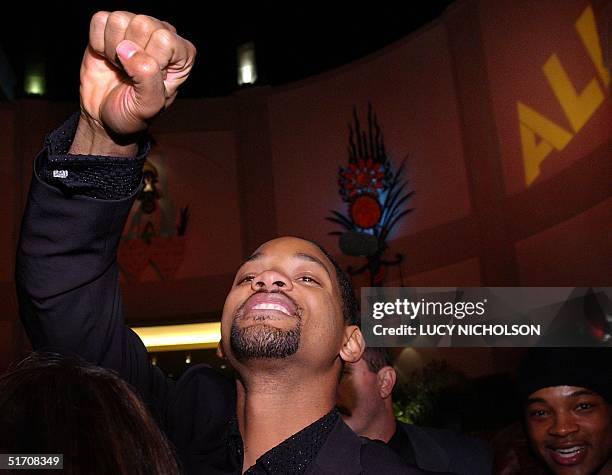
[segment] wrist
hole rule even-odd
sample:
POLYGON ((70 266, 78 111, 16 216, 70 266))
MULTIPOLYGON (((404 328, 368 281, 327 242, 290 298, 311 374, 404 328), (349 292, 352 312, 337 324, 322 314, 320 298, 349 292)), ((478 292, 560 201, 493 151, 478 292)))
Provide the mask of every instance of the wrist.
POLYGON ((81 112, 75 135, 69 150, 69 154, 76 155, 94 155, 99 156, 132 157, 138 154, 138 140, 141 134, 134 134, 127 136, 122 136, 110 133, 103 126, 81 112))

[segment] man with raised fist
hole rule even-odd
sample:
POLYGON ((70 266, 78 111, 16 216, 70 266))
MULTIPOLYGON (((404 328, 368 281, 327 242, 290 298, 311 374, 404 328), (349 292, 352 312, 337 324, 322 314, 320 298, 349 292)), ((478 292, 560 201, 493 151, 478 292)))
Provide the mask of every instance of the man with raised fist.
POLYGON ((77 355, 98 365, 114 369, 138 391, 176 448, 186 473, 421 473, 405 466, 384 444, 360 438, 347 427, 334 407, 336 389, 342 364, 360 359, 364 340, 354 322, 356 307, 349 280, 327 254, 315 243, 295 238, 279 238, 262 245, 240 268, 223 308, 221 353, 234 365, 240 377, 235 386, 204 366, 194 366, 176 384, 151 365, 143 343, 123 322, 116 253, 121 231, 142 182, 142 166, 150 146, 145 133, 149 122, 172 103, 194 64, 195 48, 169 24, 147 16, 123 12, 100 12, 93 16, 81 70, 81 112, 49 135, 36 161, 18 250, 17 283, 22 318, 33 346, 77 355))

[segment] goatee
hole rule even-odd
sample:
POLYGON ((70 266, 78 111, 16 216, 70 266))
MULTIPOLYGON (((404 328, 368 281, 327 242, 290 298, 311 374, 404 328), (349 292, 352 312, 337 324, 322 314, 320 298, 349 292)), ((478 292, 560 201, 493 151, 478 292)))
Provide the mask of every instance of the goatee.
POLYGON ((232 352, 238 361, 244 361, 250 359, 281 359, 286 358, 296 353, 299 347, 301 331, 300 321, 298 320, 295 327, 289 330, 284 330, 265 324, 259 324, 241 328, 236 325, 235 319, 231 329, 230 342, 232 352))

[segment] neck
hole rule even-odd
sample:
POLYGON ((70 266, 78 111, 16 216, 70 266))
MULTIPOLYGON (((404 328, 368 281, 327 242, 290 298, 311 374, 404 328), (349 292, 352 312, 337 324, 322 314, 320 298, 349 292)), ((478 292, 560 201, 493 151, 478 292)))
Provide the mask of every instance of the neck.
POLYGON ((380 440, 386 443, 392 438, 396 430, 396 420, 393 411, 391 400, 390 397, 384 401, 384 409, 377 416, 372 418, 369 425, 359 435, 372 439, 380 440))
POLYGON ((257 459, 280 443, 324 416, 334 407, 336 380, 336 376, 319 377, 313 376, 306 378, 302 375, 290 377, 286 374, 282 377, 267 374, 253 377, 238 382, 237 416, 244 447, 243 472, 256 463, 257 459))

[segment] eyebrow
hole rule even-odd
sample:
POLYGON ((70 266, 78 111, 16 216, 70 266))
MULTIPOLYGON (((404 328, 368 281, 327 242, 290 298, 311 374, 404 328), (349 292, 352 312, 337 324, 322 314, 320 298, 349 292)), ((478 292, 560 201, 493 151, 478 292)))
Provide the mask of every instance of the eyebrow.
MULTIPOLYGON (((328 269, 321 260, 316 257, 306 253, 302 252, 296 252, 292 257, 317 264, 324 269, 328 276, 333 281, 331 274, 328 269)), ((253 254, 244 260, 243 265, 248 262, 255 261, 260 259, 264 256, 264 252, 258 251, 253 254)))
POLYGON ((294 253, 294 257, 307 261, 315 263, 322 267, 328 275, 331 281, 332 280, 333 280, 330 273, 328 269, 321 260, 309 254, 301 252, 294 253))
POLYGON ((547 401, 542 398, 529 398, 527 401, 526 405, 532 405, 530 404, 540 403, 547 404, 547 401))
MULTIPOLYGON (((566 396, 568 398, 576 398, 582 396, 593 396, 597 394, 592 391, 584 389, 582 389, 574 392, 566 396)), ((542 398, 529 398, 527 401, 527 405, 538 403, 549 404, 547 403, 549 402, 542 398)))
POLYGON ((253 254, 245 259, 242 264, 244 264, 248 262, 256 260, 262 257, 263 256, 262 252, 259 251, 254 253, 253 254))

